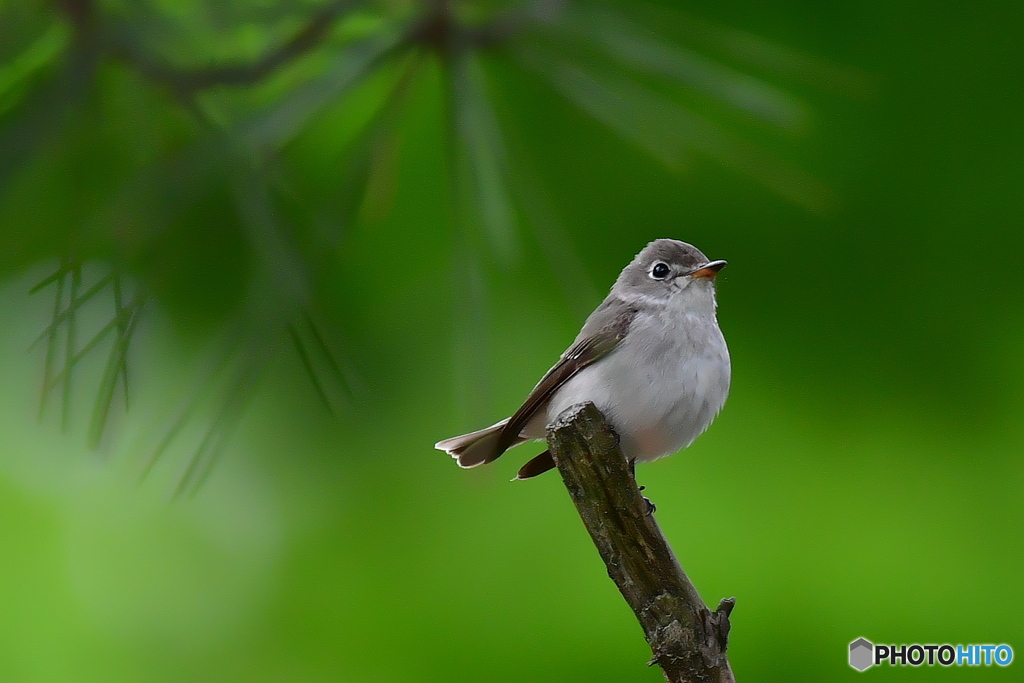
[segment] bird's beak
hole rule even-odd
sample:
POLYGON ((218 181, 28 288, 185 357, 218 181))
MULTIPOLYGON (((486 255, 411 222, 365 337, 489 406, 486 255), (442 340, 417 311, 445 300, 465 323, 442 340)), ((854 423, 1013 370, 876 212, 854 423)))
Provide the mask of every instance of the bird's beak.
POLYGON ((716 260, 710 262, 692 273, 691 274, 691 278, 705 278, 712 280, 716 277, 719 271, 727 265, 727 261, 723 260, 716 260))

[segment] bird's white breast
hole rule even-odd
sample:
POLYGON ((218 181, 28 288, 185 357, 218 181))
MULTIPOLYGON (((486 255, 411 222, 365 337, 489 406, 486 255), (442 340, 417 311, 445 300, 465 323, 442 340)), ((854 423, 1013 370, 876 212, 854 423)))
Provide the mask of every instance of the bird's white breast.
POLYGON ((692 443, 710 424, 725 403, 730 383, 730 361, 726 344, 713 313, 685 311, 668 307, 658 311, 638 313, 626 337, 612 353, 581 371, 556 392, 548 406, 545 424, 549 423, 568 407, 579 402, 591 401, 604 413, 619 435, 626 458, 648 461, 674 452, 692 443))

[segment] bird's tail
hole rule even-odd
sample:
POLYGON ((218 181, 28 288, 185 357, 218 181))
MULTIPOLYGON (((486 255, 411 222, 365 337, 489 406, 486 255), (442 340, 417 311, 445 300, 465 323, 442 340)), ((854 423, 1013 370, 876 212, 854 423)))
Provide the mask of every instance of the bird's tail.
MULTIPOLYGON (((495 452, 499 436, 508 419, 506 419, 491 426, 481 430, 443 440, 435 444, 435 448, 446 452, 457 460, 459 467, 469 468, 495 460, 503 453, 495 452)), ((524 440, 519 438, 513 445, 520 443, 524 440)))

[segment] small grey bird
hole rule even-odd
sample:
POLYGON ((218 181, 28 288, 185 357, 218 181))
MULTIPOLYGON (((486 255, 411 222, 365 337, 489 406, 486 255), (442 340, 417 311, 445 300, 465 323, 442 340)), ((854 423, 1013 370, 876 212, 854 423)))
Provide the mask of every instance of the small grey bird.
MULTIPOLYGON (((464 469, 493 461, 514 445, 546 437, 546 429, 566 408, 581 402, 593 402, 617 432, 624 456, 634 463, 654 460, 690 445, 709 426, 726 401, 731 377, 730 356, 716 318, 715 278, 727 261, 711 260, 691 244, 671 239, 659 239, 648 244, 621 273, 607 297, 589 317, 574 342, 540 381, 514 415, 485 429, 440 441, 434 446, 452 455, 464 469)), ((556 466, 547 450, 523 465, 516 479, 531 478, 556 466)))

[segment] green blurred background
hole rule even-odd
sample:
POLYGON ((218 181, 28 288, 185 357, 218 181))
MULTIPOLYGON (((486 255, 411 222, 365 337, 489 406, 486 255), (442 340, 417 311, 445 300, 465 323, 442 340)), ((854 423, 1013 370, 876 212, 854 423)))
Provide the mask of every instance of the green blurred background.
POLYGON ((401 2, 0 1, 0 402, 0 681, 41 681, 659 681, 638 625, 607 576, 556 475, 518 484, 507 481, 536 448, 522 447, 488 467, 462 472, 431 444, 509 414, 567 344, 624 264, 651 238, 682 238, 731 263, 720 279, 720 320, 734 356, 733 394, 714 427, 685 453, 640 468, 662 526, 706 602, 737 596, 729 655, 740 681, 821 681, 848 677, 1021 680, 1019 668, 851 670, 847 644, 861 635, 877 643, 1008 643, 1024 654, 1024 459, 1024 291, 1019 282, 1024 239, 1020 2, 751 2, 464 4, 401 2), (66 315, 69 295, 103 285, 66 315), (126 314, 114 314, 114 281, 126 314))

